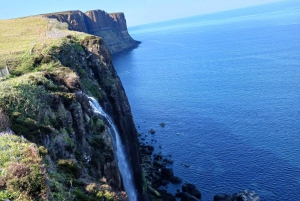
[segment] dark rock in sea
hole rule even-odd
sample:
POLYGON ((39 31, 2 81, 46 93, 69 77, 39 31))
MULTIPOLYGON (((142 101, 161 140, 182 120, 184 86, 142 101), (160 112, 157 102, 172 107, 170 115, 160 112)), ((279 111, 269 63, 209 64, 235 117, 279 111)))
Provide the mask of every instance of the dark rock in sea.
POLYGON ((189 183, 185 183, 182 187, 182 191, 185 192, 187 192, 192 195, 199 199, 201 198, 201 192, 197 189, 195 185, 189 183))
POLYGON ((180 184, 182 181, 182 179, 176 176, 174 176, 170 178, 171 183, 176 184, 180 184))
POLYGON ((186 192, 182 192, 184 193, 181 193, 181 201, 197 201, 200 200, 196 197, 186 192))
POLYGON ((154 147, 150 145, 142 145, 144 146, 140 146, 141 153, 147 155, 152 155, 153 151, 154 151, 154 147))
POLYGON ((163 167, 163 163, 160 161, 156 161, 156 160, 153 162, 153 166, 160 168, 163 167))
POLYGON ((149 132, 152 134, 155 134, 156 131, 152 128, 151 128, 149 132))
POLYGON ((175 162, 171 159, 164 158, 163 161, 164 163, 169 164, 173 164, 175 162))
POLYGON ((162 160, 162 157, 164 157, 160 154, 156 154, 152 157, 154 157, 154 160, 162 160))
POLYGON ((161 183, 162 186, 167 186, 170 182, 167 180, 162 180, 161 183))
POLYGON ((158 190, 161 195, 161 200, 166 201, 176 201, 176 197, 173 195, 169 193, 165 190, 158 190))
POLYGON ((163 176, 169 180, 171 179, 172 176, 173 178, 173 170, 174 169, 170 168, 163 167, 161 170, 163 176))
POLYGON ((161 127, 165 127, 165 123, 163 122, 159 124, 161 127))
POLYGON ((177 198, 181 198, 183 194, 183 192, 180 192, 178 189, 177 192, 175 195, 177 198), (178 193, 178 191, 179 191, 179 192, 178 193))
POLYGON ((253 191, 246 190, 233 194, 232 199, 232 201, 260 201, 260 199, 258 195, 253 191))
POLYGON ((231 195, 225 194, 218 194, 214 196, 214 201, 232 201, 232 199, 231 195))

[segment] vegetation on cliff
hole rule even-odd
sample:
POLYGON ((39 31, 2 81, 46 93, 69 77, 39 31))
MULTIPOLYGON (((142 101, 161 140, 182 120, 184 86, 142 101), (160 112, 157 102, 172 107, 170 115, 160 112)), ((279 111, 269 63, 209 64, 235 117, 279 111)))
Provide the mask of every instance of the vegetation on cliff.
POLYGON ((0 21, 0 42, 2 47, 0 51, 0 68, 7 65, 10 69, 10 76, 0 80, 0 200, 8 199, 15 200, 98 200, 102 198, 109 200, 129 200, 124 192, 113 149, 105 121, 94 115, 89 106, 87 95, 95 97, 113 114, 118 106, 118 97, 124 93, 119 80, 112 66, 110 54, 103 41, 98 37, 68 30, 66 25, 55 20, 38 17, 30 17, 10 20, 0 21))

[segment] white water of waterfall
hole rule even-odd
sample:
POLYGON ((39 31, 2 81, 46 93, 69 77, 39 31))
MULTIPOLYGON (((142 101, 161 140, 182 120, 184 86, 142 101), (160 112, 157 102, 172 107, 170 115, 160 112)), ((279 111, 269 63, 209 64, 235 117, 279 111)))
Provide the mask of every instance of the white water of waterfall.
POLYGON ((132 180, 132 175, 131 171, 130 166, 128 163, 126 155, 117 129, 111 118, 104 112, 102 108, 99 104, 94 98, 90 97, 89 96, 89 101, 90 105, 93 109, 94 113, 106 119, 110 127, 110 134, 113 142, 118 163, 118 166, 122 176, 124 186, 130 201, 136 201, 137 197, 133 181, 132 180))

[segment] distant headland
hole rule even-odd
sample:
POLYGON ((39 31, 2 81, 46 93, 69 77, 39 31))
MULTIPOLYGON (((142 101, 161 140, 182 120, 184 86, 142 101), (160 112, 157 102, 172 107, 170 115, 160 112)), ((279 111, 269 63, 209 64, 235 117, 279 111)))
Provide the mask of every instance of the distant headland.
POLYGON ((78 10, 73 11, 68 11, 52 13, 44 14, 41 15, 48 18, 52 18, 56 19, 61 22, 67 23, 69 25, 69 29, 94 35, 99 36, 103 39, 108 48, 112 54, 117 54, 124 51, 137 47, 140 42, 135 40, 129 35, 125 18, 124 13, 120 12, 116 13, 108 13, 102 10, 94 10, 88 11, 84 13, 78 10))

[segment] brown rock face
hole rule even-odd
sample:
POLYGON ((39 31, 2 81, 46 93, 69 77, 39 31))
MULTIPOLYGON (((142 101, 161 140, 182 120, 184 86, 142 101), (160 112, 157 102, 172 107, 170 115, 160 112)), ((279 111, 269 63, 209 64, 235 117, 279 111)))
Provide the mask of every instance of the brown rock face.
POLYGON ((66 22, 71 30, 83 32, 98 36, 99 36, 103 39, 109 50, 112 54, 116 54, 124 51, 130 49, 137 47, 140 42, 133 40, 129 34, 127 28, 126 20, 124 14, 125 13, 115 13, 109 14, 102 10, 92 10, 85 13, 78 11, 72 11, 62 12, 42 15, 50 18, 54 18, 61 22, 66 22))
POLYGON ((100 10, 92 10, 94 11, 89 11, 85 12, 86 16, 88 17, 87 20, 87 25, 89 28, 89 32, 96 32, 102 30, 106 30, 114 28, 114 24, 112 19, 110 18, 109 14, 104 11, 100 10))
POLYGON ((83 32, 88 32, 88 30, 85 23, 85 14, 78 10, 76 11, 60 12, 48 14, 43 15, 49 18, 54 18, 61 22, 65 22, 68 23, 70 29, 73 30, 83 32))

